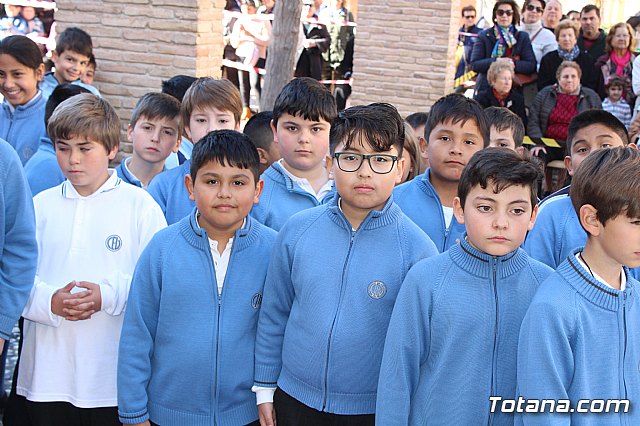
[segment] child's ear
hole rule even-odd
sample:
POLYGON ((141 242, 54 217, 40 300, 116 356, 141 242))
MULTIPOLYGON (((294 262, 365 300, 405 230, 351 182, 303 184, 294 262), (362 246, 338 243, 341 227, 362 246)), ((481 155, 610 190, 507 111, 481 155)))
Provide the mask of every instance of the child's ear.
POLYGON ((186 137, 193 143, 196 143, 191 139, 190 129, 188 125, 185 125, 183 130, 186 137))
POLYGON ((55 64, 59 57, 59 56, 56 50, 55 49, 52 51, 52 55, 51 59, 54 64, 55 64))
POLYGON ((326 168, 328 172, 328 178, 331 180, 335 180, 335 175, 333 171, 334 162, 334 158, 330 155, 326 155, 325 158, 325 162, 326 168))
POLYGON ((118 151, 119 147, 117 144, 116 146, 114 146, 108 154, 108 159, 110 160, 114 160, 118 151))
POLYGON ((567 171, 570 176, 573 176, 574 172, 571 156, 565 156, 564 160, 564 164, 567 171))
POLYGON ((400 157, 397 161, 395 183, 397 185, 401 183, 405 167, 406 167, 406 162, 404 158, 400 157))
POLYGON ((259 160, 260 164, 267 164, 268 159, 267 158, 267 153, 263 148, 259 148, 258 146, 257 150, 259 155, 259 160))
POLYGON ((256 185, 254 197, 254 204, 257 204, 259 201, 260 196, 262 192, 264 185, 264 181, 261 179, 260 178, 256 184, 256 185))
POLYGON ((533 228, 537 218, 538 210, 538 205, 535 205, 532 210, 531 218, 530 219, 529 224, 527 227, 527 231, 531 231, 533 228))
POLYGON ((35 74, 37 81, 42 81, 44 77, 45 73, 45 68, 44 64, 40 64, 37 68, 35 72, 35 74))
POLYGON ((636 143, 630 143, 626 146, 629 148, 636 149, 637 151, 638 147, 636 144, 636 143))
POLYGON ((178 136, 178 138, 176 144, 172 150, 173 153, 177 153, 178 152, 181 145, 182 140, 181 136, 178 136))
POLYGON ((127 128, 127 140, 132 143, 132 133, 134 129, 134 125, 133 127, 131 123, 130 123, 127 128))
POLYGON ((454 212, 453 212, 456 219, 460 224, 464 224, 464 210, 461 201, 460 197, 455 197, 453 201, 453 208, 454 212))
POLYGON ((579 216, 580 222, 583 227, 588 234, 594 236, 598 236, 601 228, 601 224, 597 217, 597 209, 590 204, 586 204, 580 207, 579 216))
POLYGON ((279 147, 277 133, 276 127, 274 123, 274 122, 273 118, 270 122, 270 127, 273 133, 274 141, 279 150, 279 147))
POLYGON ((184 179, 184 183, 186 188, 189 195, 189 199, 193 201, 195 201, 194 190, 194 184, 190 174, 186 174, 184 179))
POLYGON ((523 158, 525 151, 525 150, 524 146, 521 145, 521 146, 515 148, 515 150, 521 158, 522 156, 523 158))

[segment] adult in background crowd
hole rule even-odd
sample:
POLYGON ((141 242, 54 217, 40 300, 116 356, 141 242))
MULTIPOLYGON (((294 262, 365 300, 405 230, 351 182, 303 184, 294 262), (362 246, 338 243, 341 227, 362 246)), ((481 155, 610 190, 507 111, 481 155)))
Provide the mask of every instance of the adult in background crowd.
POLYGON ((634 15, 629 18, 626 22, 633 28, 635 35, 636 44, 634 49, 636 52, 640 52, 640 15, 634 15))
POLYGON ((598 74, 598 92, 602 98, 606 97, 605 87, 608 83, 611 77, 616 75, 622 78, 625 82, 625 88, 623 94, 624 98, 633 108, 636 96, 633 92, 632 85, 632 74, 633 62, 637 55, 633 50, 635 43, 634 31, 630 25, 623 22, 614 25, 611 29, 605 40, 605 48, 606 52, 596 61, 595 67, 598 74))
POLYGON ((458 34, 458 44, 463 46, 464 54, 459 62, 455 77, 457 79, 466 73, 470 63, 472 50, 474 44, 477 40, 477 35, 483 30, 476 26, 476 21, 477 13, 474 6, 468 5, 463 8, 461 13, 463 20, 463 24, 458 31, 466 35, 458 34))
POLYGON ((525 0, 522 9, 522 20, 518 30, 526 32, 529 36, 536 59, 539 65, 543 56, 557 49, 557 40, 552 31, 543 27, 541 19, 546 6, 545 0, 525 0))
POLYGON ((485 108, 492 106, 501 107, 505 107, 520 117, 525 127, 527 126, 527 118, 523 96, 516 91, 512 90, 513 82, 514 69, 512 64, 507 62, 494 62, 489 68, 487 76, 491 89, 486 91, 481 92, 474 98, 485 108))
POLYGON ((326 51, 329 47, 330 41, 330 36, 325 26, 313 22, 318 19, 317 10, 313 0, 303 0, 302 18, 311 22, 303 22, 300 34, 299 50, 299 55, 295 71, 295 77, 310 77, 320 81, 322 76, 323 62, 322 53, 326 51))
POLYGON ((554 30, 557 24, 561 21, 563 16, 562 9, 562 5, 559 0, 550 0, 544 9, 542 20, 544 27, 552 31, 554 30))
POLYGON ((605 51, 605 44, 606 32, 600 28, 600 9, 596 6, 592 4, 584 6, 580 13, 580 21, 581 29, 578 38, 578 45, 581 51, 590 55, 594 64, 605 51))
POLYGON ((580 22, 580 12, 574 10, 570 10, 566 15, 566 19, 575 22, 579 24, 580 22))
POLYGON ((557 79, 556 75, 558 68, 563 61, 574 61, 580 66, 582 74, 581 81, 582 85, 597 91, 597 73, 595 72, 594 63, 588 54, 580 50, 577 44, 577 38, 579 34, 579 24, 569 20, 563 20, 556 26, 555 33, 558 43, 558 49, 545 55, 541 60, 538 72, 538 90, 557 83, 557 79))
POLYGON ((492 62, 500 61, 512 63, 517 74, 530 75, 535 73, 537 64, 528 34, 523 31, 516 31, 515 23, 520 22, 519 8, 514 0, 497 0, 491 13, 494 26, 479 33, 477 42, 474 44, 471 57, 471 67, 478 75, 476 83, 476 94, 489 89, 486 74, 492 62))
MULTIPOLYGON (((223 40, 224 46, 223 55, 223 59, 229 60, 235 62, 240 62, 240 60, 236 54, 235 48, 231 44, 231 36, 235 23, 238 18, 235 16, 225 14, 223 17, 223 40)), ((231 81, 238 89, 240 86, 238 70, 232 67, 222 66, 222 77, 231 81)), ((225 12, 241 12, 241 7, 240 0, 226 0, 225 9, 224 7, 225 12)))
MULTIPOLYGON (((335 5, 330 14, 328 10, 321 19, 326 18, 335 24, 326 25, 331 40, 328 50, 322 53, 323 61, 324 59, 323 79, 330 80, 347 80, 351 78, 353 65, 354 41, 354 27, 346 25, 339 25, 354 22, 353 14, 346 8, 345 0, 335 0, 335 5)), ((339 112, 345 109, 347 99, 351 93, 351 86, 348 84, 333 84, 333 91, 339 112)))

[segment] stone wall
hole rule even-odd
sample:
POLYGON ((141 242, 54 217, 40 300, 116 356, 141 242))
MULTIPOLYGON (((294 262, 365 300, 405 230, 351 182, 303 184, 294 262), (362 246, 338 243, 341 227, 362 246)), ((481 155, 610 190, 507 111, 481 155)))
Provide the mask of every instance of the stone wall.
POLYGON ((394 104, 403 116, 419 111, 427 111, 438 98, 451 91, 455 72, 453 60, 457 39, 457 26, 459 22, 460 0, 390 0, 386 1, 372 0, 358 0, 359 11, 354 60, 354 80, 352 104, 360 104, 374 102, 388 102, 394 104))
POLYGON ((56 16, 58 33, 70 26, 78 26, 92 35, 97 66, 95 85, 103 95, 116 109, 122 121, 123 135, 121 139, 121 152, 131 152, 131 147, 126 139, 125 130, 136 102, 145 92, 160 91, 162 81, 178 74, 219 77, 222 53, 222 16, 225 0, 65 0, 59 1, 56 16))

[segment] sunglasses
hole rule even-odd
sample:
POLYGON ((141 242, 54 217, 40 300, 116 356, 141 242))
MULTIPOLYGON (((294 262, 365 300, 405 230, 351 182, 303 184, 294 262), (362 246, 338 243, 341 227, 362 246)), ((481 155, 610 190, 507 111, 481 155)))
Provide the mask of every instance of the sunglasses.
POLYGON ((499 9, 496 11, 496 15, 499 16, 505 16, 503 15, 509 16, 509 17, 513 15, 513 11, 511 10, 507 10, 499 9))
POLYGON ((466 15, 465 14, 464 19, 475 19, 475 15, 466 15))
POLYGON ((532 12, 535 11, 538 13, 542 13, 543 12, 543 8, 536 6, 532 5, 528 5, 527 8, 527 10, 532 12))

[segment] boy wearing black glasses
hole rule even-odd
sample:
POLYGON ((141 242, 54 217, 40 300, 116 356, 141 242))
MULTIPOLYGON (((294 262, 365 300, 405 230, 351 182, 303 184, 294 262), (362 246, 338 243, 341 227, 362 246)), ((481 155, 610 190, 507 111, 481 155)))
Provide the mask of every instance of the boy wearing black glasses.
POLYGON ((258 403, 262 400, 260 393, 276 391, 272 401, 259 404, 261 425, 273 425, 276 418, 278 426, 297 425, 373 425, 379 370, 388 322, 401 284, 409 268, 421 259, 437 254, 437 249, 427 235, 405 216, 393 201, 393 186, 401 180, 404 164, 402 157, 404 130, 402 119, 395 108, 387 103, 349 108, 338 115, 331 125, 330 138, 331 159, 327 166, 335 182, 337 194, 330 203, 298 213, 285 224, 278 236, 267 275, 256 343, 255 386, 258 390, 258 403))

